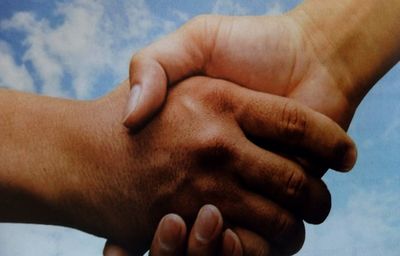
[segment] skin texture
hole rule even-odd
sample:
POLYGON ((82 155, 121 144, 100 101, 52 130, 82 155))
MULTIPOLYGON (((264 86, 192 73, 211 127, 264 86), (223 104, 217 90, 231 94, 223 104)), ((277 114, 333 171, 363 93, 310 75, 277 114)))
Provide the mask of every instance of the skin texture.
POLYGON ((125 122, 126 127, 138 127, 152 116, 161 105, 165 97, 167 87, 196 74, 227 80, 251 89, 293 98, 330 117, 343 127, 347 127, 359 103, 375 82, 391 68, 400 58, 400 22, 397 15, 400 10, 400 3, 396 0, 382 2, 374 0, 350 0, 330 1, 308 0, 286 14, 275 16, 252 16, 240 17, 209 15, 199 16, 190 21, 178 30, 137 53, 132 59, 130 69, 130 87, 139 87, 140 95, 135 94, 136 104, 128 104, 125 122))
MULTIPOLYGON (((181 29, 144 49, 133 57, 130 69, 130 82, 133 89, 125 116, 125 126, 130 127, 139 127, 160 108, 168 86, 193 75, 200 74, 231 81, 251 89, 272 93, 295 99, 332 118, 343 127, 347 128, 356 108, 370 88, 400 59, 400 22, 397 15, 400 10, 400 2, 395 0, 384 1, 368 0, 346 0, 332 1, 306 0, 294 10, 284 15, 272 17, 242 17, 200 16, 188 22, 181 29)), ((324 171, 313 163, 302 161, 305 165, 324 171)))
MULTIPOLYGON (((265 102, 274 101, 267 95, 261 94, 259 100, 256 93, 237 87, 237 93, 233 93, 228 83, 218 80, 219 86, 215 86, 212 80, 196 78, 180 84, 170 95, 164 112, 160 113, 159 118, 148 124, 136 137, 136 142, 140 146, 141 152, 131 152, 145 163, 153 161, 153 167, 141 166, 137 169, 153 175, 138 175, 138 184, 150 184, 157 180, 162 181, 162 187, 157 186, 157 191, 145 186, 137 197, 149 204, 147 212, 141 212, 140 216, 149 216, 153 213, 161 214, 171 212, 177 213, 190 223, 200 206, 207 202, 216 205, 224 215, 227 221, 254 231, 272 242, 276 247, 285 249, 289 253, 297 250, 303 241, 303 225, 290 213, 271 202, 247 191, 247 185, 253 188, 252 191, 267 195, 275 202, 286 204, 287 208, 302 202, 304 196, 304 206, 319 205, 320 211, 316 216, 311 215, 306 217, 318 221, 325 218, 330 207, 329 194, 321 181, 312 177, 305 177, 301 167, 294 162, 282 163, 286 160, 271 154, 265 154, 243 136, 240 125, 244 132, 269 140, 270 134, 275 138, 291 138, 290 143, 296 144, 302 141, 315 145, 311 140, 301 140, 302 132, 299 133, 298 142, 290 133, 297 134, 296 123, 294 129, 286 129, 287 125, 285 121, 281 122, 282 128, 268 127, 269 123, 279 123, 280 117, 274 118, 270 113, 284 113, 286 99, 273 97, 282 103, 276 110, 265 102), (271 174, 266 170, 267 176, 278 173, 284 176, 276 181, 271 180, 267 186, 263 184, 254 184, 261 179, 266 181, 270 179, 258 171, 267 168, 271 170, 271 174), (276 216, 285 218, 284 222, 271 218, 272 209, 277 210, 276 216), (158 142, 160 138, 167 138, 174 143, 157 143, 152 140, 153 136, 158 142), (293 186, 294 193, 291 189, 280 191, 286 184, 293 186), (279 222, 289 228, 282 233, 279 222), (197 84, 200 88, 194 92, 191 88, 197 84), (244 179, 245 187, 241 188, 240 182, 244 179), (307 181, 310 185, 303 186, 303 179, 307 181), (250 113, 251 108, 255 116, 241 113, 250 113), (160 159, 159 163, 151 159, 160 159), (180 165, 185 169, 179 171, 180 165), (308 189, 312 191, 303 195, 308 189), (176 138, 173 134, 180 135, 176 138), (157 152, 162 153, 157 157, 157 152)), ((320 156, 334 163, 338 161, 337 157, 342 157, 341 150, 336 150, 344 145, 332 136, 332 145, 323 145, 332 149, 331 153, 339 155, 320 156)), ((322 139, 327 136, 323 132, 332 122, 318 114, 315 119, 321 118, 321 130, 309 132, 312 134, 320 134, 322 139)), ((355 149, 349 140, 344 144, 350 149, 355 149)), ((141 236, 149 228, 142 228, 141 236)), ((296 215, 308 214, 307 210, 296 215)), ((308 127, 314 127, 312 119, 308 127)), ((162 214, 150 222, 160 219, 162 214)), ((148 219, 140 223, 149 223, 148 219)), ((122 205, 127 203, 121 202, 117 205, 122 205)), ((321 140, 314 137, 315 141, 321 140)))
MULTIPOLYGON (((285 17, 265 18, 246 17, 238 21, 262 33, 249 45, 240 41, 250 37, 231 36, 236 31, 252 31, 238 28, 237 19, 216 17, 201 17, 191 23, 193 34, 186 33, 193 42, 201 42, 178 58, 168 58, 164 60, 178 59, 172 71, 165 70, 168 63, 151 55, 153 51, 137 56, 132 63, 131 84, 141 84, 143 94, 135 97, 139 102, 136 117, 127 116, 126 125, 136 124, 148 118, 162 103, 166 87, 195 74, 203 74, 228 80, 250 88, 293 98, 329 116, 346 128, 359 101, 377 79, 398 60, 398 22, 399 1, 389 0, 382 4, 372 0, 323 2, 330 5, 327 9, 337 11, 336 15, 326 15, 321 8, 313 8, 323 1, 304 1, 310 8, 300 8, 285 17), (346 33, 335 33, 348 25, 348 12, 353 13, 360 8, 362 15, 356 15, 352 22, 351 30, 346 33), (241 49, 261 49, 260 53, 240 54, 234 59, 228 52, 249 52, 241 49), (246 69, 246 63, 254 60, 266 65, 259 69, 255 66, 246 69), (378 3, 381 9, 372 16, 368 16, 378 3), (384 47, 385 51, 368 52, 384 47), (256 25, 263 22, 264 18, 269 25, 256 25), (147 72, 147 76, 141 76, 141 69, 147 72), (337 20, 327 20, 322 17, 333 17, 337 20), (206 40, 204 35, 215 35, 206 40), (230 47, 225 42, 234 42, 230 47), (152 86, 157 91, 148 91, 152 86), (308 56, 302 58, 298 53, 308 56)), ((107 122, 123 116, 119 106, 110 100, 121 100, 117 93, 101 101, 89 104, 40 98, 40 104, 36 97, 17 95, 8 92, 2 94, 2 137, 0 177, 1 200, 5 206, 0 215, 2 221, 47 223, 71 226, 99 235, 111 238, 137 252, 141 252, 145 242, 137 246, 128 241, 142 242, 130 233, 145 230, 144 237, 150 241, 150 233, 155 229, 157 217, 139 214, 144 200, 137 196, 131 184, 137 180, 131 176, 133 168, 143 166, 130 158, 134 157, 126 153, 142 153, 120 128, 107 122), (154 220, 141 220, 142 215, 154 220), (110 170, 117 174, 110 177, 110 170), (36 120, 48 120, 43 123, 36 120)), ((265 243, 263 236, 279 248, 279 243, 267 234, 260 234, 259 244, 265 243)), ((235 232, 242 240, 244 252, 248 246, 241 237, 249 230, 236 228, 235 232)), ((297 250, 298 244, 294 242, 287 253, 297 250)), ((176 42, 167 47, 182 46, 179 36, 176 42)), ((350 161, 345 161, 347 168, 355 154, 350 154, 350 161)), ((153 126, 154 137, 161 134, 153 126)), ((196 210, 192 214, 188 219, 193 221, 196 210)), ((164 123, 171 124, 170 119, 165 118, 164 123)), ((220 152, 220 147, 210 151, 220 152)), ((176 210, 160 208, 167 212, 176 210)), ((180 213, 186 218, 184 210, 180 213)), ((161 55, 166 53, 160 48, 161 55)), ((213 97, 220 95, 211 93, 213 97)), ((150 208, 147 204, 144 209, 150 208)))
MULTIPOLYGON (((186 80, 172 90, 164 108, 155 119, 139 132, 130 132, 120 123, 128 96, 129 86, 127 82, 105 98, 91 102, 68 101, 8 91, 0 91, 1 117, 0 182, 2 209, 0 213, 0 220, 7 222, 26 222, 61 225, 75 228, 106 238, 128 249, 135 255, 143 253, 150 245, 158 223, 164 215, 172 212, 181 216, 191 228, 200 207, 207 203, 215 205, 223 213, 225 225, 233 230, 242 239, 243 234, 255 234, 275 249, 285 254, 295 253, 301 246, 304 239, 304 228, 302 220, 322 221, 330 210, 330 194, 322 181, 305 172, 296 160, 258 146, 255 139, 249 140, 248 135, 262 140, 264 147, 269 142, 273 145, 286 145, 299 153, 324 159, 326 163, 338 169, 346 169, 348 163, 344 160, 350 157, 355 161, 355 147, 352 141, 337 124, 319 113, 285 98, 252 91, 224 81, 201 77, 186 80)), ((243 250, 248 247, 243 241, 243 250)))
POLYGON ((313 47, 294 18, 288 15, 269 17, 238 17, 205 15, 197 17, 172 34, 144 49, 133 57, 130 68, 130 82, 132 86, 139 85, 142 89, 134 115, 128 115, 125 124, 130 127, 134 127, 147 119, 161 104, 166 93, 167 84, 172 85, 176 82, 196 74, 201 74, 230 81, 254 90, 266 92, 296 99, 329 116, 343 125, 347 126, 355 110, 355 106, 351 105, 339 86, 347 75, 330 73, 324 65, 320 63, 313 47))

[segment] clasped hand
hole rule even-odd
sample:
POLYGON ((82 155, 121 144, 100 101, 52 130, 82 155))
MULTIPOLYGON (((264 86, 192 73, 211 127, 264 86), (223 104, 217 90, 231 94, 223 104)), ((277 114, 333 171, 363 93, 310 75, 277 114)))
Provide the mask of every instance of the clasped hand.
MULTIPOLYGON (((355 160, 355 150, 348 138, 342 141, 336 136, 344 136, 343 132, 326 118, 293 101, 266 94, 261 94, 237 88, 236 85, 218 80, 196 78, 177 85, 177 87, 190 87, 181 106, 186 110, 176 110, 176 121, 181 124, 191 124, 190 135, 203 148, 195 150, 195 159, 202 169, 211 168, 219 181, 207 180, 203 174, 196 180, 199 171, 190 172, 189 176, 195 187, 187 191, 177 191, 171 194, 189 194, 198 200, 202 193, 207 195, 202 203, 218 203, 213 200, 220 199, 219 193, 232 202, 221 209, 228 227, 237 211, 244 213, 233 226, 241 241, 237 247, 243 246, 245 255, 254 255, 253 251, 262 250, 267 255, 273 250, 291 254, 300 248, 304 237, 302 219, 312 223, 321 223, 330 210, 330 195, 320 178, 328 167, 344 170, 351 168, 355 160), (238 224, 256 233, 240 232, 238 224), (258 219, 257 211, 252 210, 252 205, 262 213, 269 213, 258 219), (215 119, 206 116, 198 109, 207 110, 213 109, 209 114, 215 119), (199 123, 202 117, 215 122, 199 123), (237 123, 227 129, 232 117, 237 123), (229 171, 224 172, 222 166, 227 166, 229 171), (254 197, 261 202, 254 205, 254 197), (250 241, 264 241, 256 244, 250 241), (227 186, 234 189, 225 191, 227 186), (242 192, 250 198, 243 197, 242 192)), ((189 76, 198 73, 235 82, 251 89, 280 95, 296 99, 329 116, 346 128, 354 111, 336 76, 347 77, 344 73, 338 74, 321 62, 312 40, 308 38, 295 16, 291 14, 274 17, 238 17, 202 16, 191 21, 176 32, 144 49, 133 57, 130 72, 130 82, 133 87, 124 123, 133 128, 144 123, 160 106, 168 86, 189 76)), ((197 239, 190 233, 188 255, 205 255, 216 249, 215 240, 207 245, 191 242, 197 239)), ((154 255, 162 255, 156 234, 152 249, 154 255)), ((165 108, 176 100, 173 92, 168 98, 165 108)), ((183 246, 185 234, 181 235, 174 244, 183 246)), ((199 209, 200 206, 183 202, 188 209, 199 209)), ((183 215, 189 223, 193 223, 193 213, 183 215)), ((191 152, 186 143, 176 147, 191 152)), ((168 254, 174 255, 183 248, 177 248, 168 254)), ((186 228, 183 220, 175 226, 186 228)), ((164 136, 172 136, 170 131, 164 136)), ((180 136, 189 136, 184 132, 180 136)))
MULTIPOLYGON (((300 157, 322 163, 339 170, 346 170, 354 162, 355 148, 353 142, 339 126, 328 118, 292 100, 239 87, 229 82, 202 77, 196 77, 184 81, 172 89, 161 112, 141 130, 126 137, 130 155, 134 156, 134 162, 129 162, 127 170, 116 170, 112 173, 106 173, 104 180, 120 178, 119 185, 112 193, 121 195, 112 202, 116 207, 110 209, 107 215, 113 219, 106 223, 119 223, 110 230, 105 230, 108 238, 137 253, 143 253, 149 244, 158 222, 164 214, 177 213, 191 226, 200 207, 209 203, 218 207, 224 217, 226 227, 244 229, 250 232, 237 232, 246 253, 246 240, 250 243, 252 236, 268 244, 275 250, 285 254, 292 254, 300 248, 304 239, 303 220, 313 223, 319 223, 325 219, 330 209, 330 195, 325 185, 317 174, 303 168, 296 159, 300 157), (133 221, 131 216, 138 216, 133 221)), ((127 85, 116 92, 111 100, 127 98, 127 85)))

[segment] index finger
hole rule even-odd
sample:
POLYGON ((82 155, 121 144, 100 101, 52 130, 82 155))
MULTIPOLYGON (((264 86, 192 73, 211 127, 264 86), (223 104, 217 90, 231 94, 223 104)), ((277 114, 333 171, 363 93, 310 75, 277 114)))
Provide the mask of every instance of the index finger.
POLYGON ((235 111, 236 120, 244 132, 249 135, 267 142, 274 146, 278 145, 281 150, 303 156, 309 156, 315 161, 338 171, 349 171, 355 164, 357 153, 355 144, 352 140, 340 126, 327 117, 291 99, 264 93, 252 91, 241 87, 234 87, 234 94, 239 103, 235 111))

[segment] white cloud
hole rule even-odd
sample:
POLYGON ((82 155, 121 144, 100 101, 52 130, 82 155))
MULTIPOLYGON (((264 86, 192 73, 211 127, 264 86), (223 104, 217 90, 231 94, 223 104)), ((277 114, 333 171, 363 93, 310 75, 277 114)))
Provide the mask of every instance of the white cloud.
MULTIPOLYGON (((53 96, 88 98, 92 95, 96 85, 102 83, 101 74, 108 73, 107 77, 113 79, 111 83, 116 83, 124 79, 127 75, 129 61, 132 54, 153 39, 176 29, 177 22, 156 17, 151 13, 144 0, 124 0, 116 2, 103 0, 97 1, 74 0, 74 1, 60 3, 53 14, 61 21, 54 25, 49 17, 37 17, 33 12, 17 12, 10 19, 1 21, 1 29, 5 29, 22 32, 24 38, 23 43, 26 48, 22 61, 31 63, 38 81, 37 87, 41 89, 40 93, 53 96), (66 76, 71 82, 71 86, 65 86, 66 76)), ((216 0, 211 12, 223 14, 242 15, 251 13, 245 5, 233 0, 216 0)), ((178 23, 189 20, 189 15, 179 10, 171 10, 172 14, 177 18, 178 23)), ((277 2, 270 7, 270 13, 279 13, 282 6, 277 2)), ((21 77, 29 77, 26 69, 23 64, 17 71, 21 71, 21 77)), ((11 58, 7 54, 8 63, 16 62, 11 58)), ((1 78, 3 83, 8 83, 3 74, 1 78)), ((27 81, 27 87, 32 84, 27 81)))
MULTIPOLYGON (((26 67, 26 62, 32 63, 35 75, 40 79, 44 94, 63 96, 69 94, 62 88, 63 79, 67 75, 72 78, 73 92, 80 98, 90 97, 92 91, 101 81, 99 74, 108 73, 118 82, 127 75, 128 63, 132 53, 153 39, 174 29, 176 25, 175 21, 166 20, 152 15, 144 0, 135 0, 109 1, 105 0, 93 1, 74 0, 58 5, 55 15, 60 19, 54 25, 51 18, 37 16, 31 12, 18 12, 10 19, 1 22, 1 28, 22 32, 26 49, 22 62, 16 61, 11 49, 4 43, 0 43, 0 85, 11 86, 16 89, 30 91, 34 89, 33 80, 26 67)), ((304 251, 299 255, 366 255, 393 255, 400 250, 398 243, 400 234, 398 220, 400 198, 398 192, 379 194, 370 190, 365 190, 350 196, 348 205, 344 208, 334 208, 333 214, 323 226, 308 227, 307 242, 304 251)), ((78 232, 50 227, 0 224, 0 256, 35 255, 100 255, 103 241, 78 232)), ((251 13, 246 7, 232 0, 217 0, 213 8, 214 13, 242 15, 251 13)), ((394 134, 399 135, 400 121, 396 119, 388 128, 385 136, 392 139, 394 134)), ((268 15, 282 12, 283 8, 278 1, 271 5, 267 5, 268 15)), ((175 12, 171 13, 183 21, 190 17, 184 13, 175 12)), ((370 140, 365 145, 370 146, 370 140)))
MULTIPOLYGON (((148 37, 148 33, 155 25, 157 18, 153 16, 146 5, 145 1, 141 0, 137 0, 135 1, 124 1, 123 6, 125 10, 125 16, 127 20, 127 27, 119 30, 119 34, 126 39, 139 38, 144 38, 148 37)), ((118 24, 123 25, 125 22, 113 22, 113 26, 118 24)))
POLYGON ((24 60, 31 62, 42 82, 43 90, 49 95, 58 96, 62 93, 59 93, 61 86, 61 80, 63 72, 61 65, 55 58, 48 53, 48 43, 46 39, 50 29, 46 21, 37 21, 32 13, 26 12, 18 12, 9 20, 2 21, 1 26, 4 29, 17 29, 26 32, 24 43, 28 48, 24 55, 24 60))
POLYGON ((349 197, 347 206, 339 209, 334 209, 333 215, 329 217, 326 223, 320 226, 308 226, 307 231, 307 238, 304 250, 299 255, 309 256, 314 255, 324 255, 328 256, 345 255, 354 255, 373 256, 378 255, 393 256, 397 255, 400 250, 400 237, 398 217, 400 210, 400 194, 396 191, 387 191, 387 188, 392 186, 385 186, 385 188, 379 188, 379 190, 372 190, 360 189, 357 193, 349 197))
POLYGON ((18 65, 15 61, 13 55, 12 57, 12 52, 9 46, 4 42, 0 40, 0 87, 13 88, 23 91, 32 92, 34 91, 34 85, 33 80, 26 68, 24 64, 18 65))
POLYGON ((0 239, 1 243, 0 250, 0 256, 7 256, 35 255, 52 256, 98 256, 102 255, 102 251, 105 241, 104 239, 97 238, 92 236, 75 230, 59 227, 36 225, 10 224, 0 224, 0 239))
POLYGON ((72 94, 79 98, 89 98, 96 84, 101 83, 101 74, 107 73, 107 76, 115 79, 115 83, 120 81, 127 77, 129 60, 133 52, 155 37, 175 29, 176 26, 174 22, 154 17, 149 10, 144 0, 111 2, 106 0, 98 1, 90 1, 77 0, 56 5, 58 9, 53 13, 63 21, 55 25, 49 17, 37 18, 33 12, 19 12, 14 14, 12 18, 1 22, 1 28, 22 32, 24 36, 24 44, 27 48, 23 60, 31 63, 41 82, 42 91, 41 93, 54 96, 66 96, 67 92, 63 88, 63 79, 68 75, 72 81, 72 94))
MULTIPOLYGON (((23 46, 22 59, 17 59, 12 53, 12 49, 4 42, 0 42, 0 86, 27 91, 35 91, 34 82, 26 67, 27 62, 32 65, 32 75, 38 78, 41 91, 38 93, 55 96, 75 96, 79 98, 87 98, 91 96, 96 85, 101 83, 102 74, 115 79, 115 84, 128 76, 128 64, 133 52, 141 48, 147 43, 160 36, 175 29, 178 25, 173 21, 157 17, 151 13, 144 0, 135 0, 109 1, 105 0, 95 1, 73 0, 75 1, 64 1, 57 5, 57 9, 47 16, 39 18, 35 12, 17 12, 9 19, 0 21, 0 29, 20 33, 23 38, 23 46), (65 77, 71 77, 71 84, 65 84, 65 77), (68 86, 72 88, 72 93, 64 89, 68 86), (53 16, 57 16, 57 23, 53 22, 53 16)), ((80 232, 67 229, 45 226, 0 224, 0 256, 43 255, 56 255, 61 256, 74 255, 101 255, 104 240, 87 235, 80 232)), ((182 19, 189 17, 181 12, 175 14, 182 19)))
POLYGON ((212 13, 230 15, 246 15, 250 13, 249 9, 236 2, 233 0, 217 0, 214 5, 212 9, 212 13))

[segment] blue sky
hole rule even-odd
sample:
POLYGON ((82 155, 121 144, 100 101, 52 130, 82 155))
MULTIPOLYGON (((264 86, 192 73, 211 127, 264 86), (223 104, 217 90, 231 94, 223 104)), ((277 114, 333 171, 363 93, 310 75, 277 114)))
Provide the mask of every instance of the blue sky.
MULTIPOLYGON (((190 18, 200 13, 247 14, 258 15, 283 12, 294 7, 300 1, 240 0, 219 0, 215 1, 181 0, 170 1, 158 0, 85 1, 81 0, 59 1, 32 0, 28 1, 0 0, 0 87, 10 88, 42 94, 71 98, 88 99, 98 97, 110 91, 114 86, 127 77, 128 65, 132 53, 161 36, 174 30, 190 18)), ((349 132, 359 147, 359 158, 355 169, 349 174, 328 173, 325 178, 333 196, 333 209, 326 223, 318 226, 307 226, 307 238, 304 248, 298 255, 372 255, 400 255, 400 155, 400 68, 398 64, 379 82, 359 107, 349 132)), ((48 255, 52 256, 79 255, 101 255, 104 240, 73 230, 58 227, 0 224, 0 256, 48 255)))

